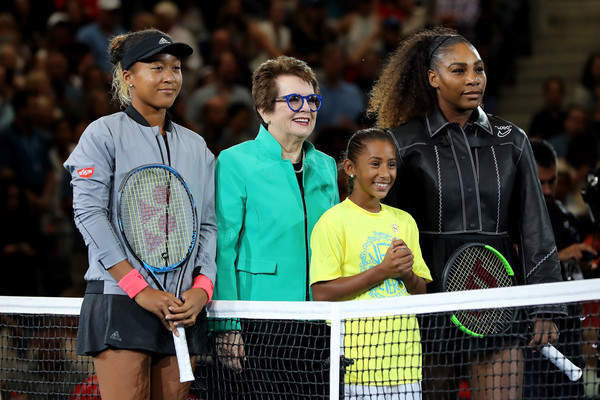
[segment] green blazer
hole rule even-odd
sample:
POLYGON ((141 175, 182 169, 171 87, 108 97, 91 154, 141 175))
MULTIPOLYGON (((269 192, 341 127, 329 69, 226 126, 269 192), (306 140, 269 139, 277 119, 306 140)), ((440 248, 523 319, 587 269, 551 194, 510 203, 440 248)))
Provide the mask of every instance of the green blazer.
POLYGON ((214 299, 225 300, 300 301, 307 300, 308 282, 309 239, 314 225, 324 212, 339 202, 336 164, 334 159, 317 150, 308 140, 304 144, 305 157, 303 168, 304 201, 291 161, 282 159, 280 145, 262 125, 256 139, 239 144, 221 152, 216 163, 215 172, 217 225, 218 229, 217 256, 217 275, 214 299))

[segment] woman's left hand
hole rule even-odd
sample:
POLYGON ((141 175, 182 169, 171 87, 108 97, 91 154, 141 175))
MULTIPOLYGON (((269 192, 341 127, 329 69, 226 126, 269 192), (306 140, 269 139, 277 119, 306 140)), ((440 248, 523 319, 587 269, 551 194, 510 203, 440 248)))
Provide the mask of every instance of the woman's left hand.
POLYGON ((557 340, 559 336, 559 332, 558 328, 554 322, 550 320, 534 317, 533 320, 534 324, 534 328, 532 340, 530 341, 529 346, 539 349, 548 343, 553 343, 557 340))
POLYGON ((196 323, 196 319, 208 300, 208 296, 205 290, 198 288, 194 288, 183 292, 181 298, 183 302, 183 305, 170 307, 169 310, 172 313, 166 317, 169 321, 173 322, 175 326, 187 327, 192 326, 196 323))

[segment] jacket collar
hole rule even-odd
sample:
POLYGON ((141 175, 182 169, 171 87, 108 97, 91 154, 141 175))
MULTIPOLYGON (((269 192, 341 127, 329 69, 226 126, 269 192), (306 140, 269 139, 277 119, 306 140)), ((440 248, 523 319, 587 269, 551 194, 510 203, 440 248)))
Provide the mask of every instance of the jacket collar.
MULTIPOLYGON (((123 112, 127 115, 137 123, 143 126, 150 127, 150 125, 144 117, 130 104, 123 112)), ((170 114, 166 111, 165 122, 164 127, 166 131, 173 132, 172 119, 170 114)))
MULTIPOLYGON (((282 149, 279 143, 264 126, 265 125, 260 124, 259 132, 255 140, 261 144, 267 151, 270 154, 277 158, 281 159, 282 149)), ((305 152, 307 158, 311 152, 314 151, 314 145, 307 140, 305 140, 303 144, 303 148, 305 152)))
MULTIPOLYGON (((436 106, 432 113, 426 117, 426 124, 430 137, 437 135, 445 127, 450 124, 442 113, 439 107, 436 106)), ((468 123, 466 124, 473 124, 477 125, 490 135, 493 136, 493 133, 491 125, 487 116, 479 106, 478 108, 474 110, 468 123)))

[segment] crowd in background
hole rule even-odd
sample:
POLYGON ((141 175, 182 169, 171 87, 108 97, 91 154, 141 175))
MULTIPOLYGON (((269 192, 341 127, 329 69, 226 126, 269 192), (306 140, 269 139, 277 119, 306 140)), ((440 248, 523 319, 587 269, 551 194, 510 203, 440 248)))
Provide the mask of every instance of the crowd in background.
MULTIPOLYGON (((284 54, 304 60, 317 72, 323 103, 311 141, 322 151, 338 160, 348 138, 358 129, 375 124, 365 113, 367 97, 383 63, 401 38, 423 27, 439 24, 450 25, 475 43, 485 61, 488 74, 485 108, 493 114, 500 87, 515 84, 518 57, 530 55, 529 2, 517 0, 278 0, 169 1, 71 0, 41 1, 16 0, 0 2, 0 252, 0 295, 83 296, 83 274, 87 268, 87 249, 73 222, 70 179, 63 165, 89 122, 119 110, 110 97, 111 73, 106 50, 111 37, 132 30, 155 27, 192 46, 195 54, 184 61, 185 85, 170 113, 175 121, 202 135, 215 155, 233 145, 255 138, 258 122, 250 91, 251 72, 266 59, 284 54)), ((591 221, 587 205, 580 194, 590 170, 598 166, 600 140, 600 52, 592 52, 581 70, 581 79, 577 87, 567 88, 561 76, 548 77, 542 89, 544 107, 531 117, 531 126, 522 126, 531 138, 542 138, 551 143, 559 156, 557 198, 581 221, 586 242, 600 250, 598 221, 591 221)), ((344 183, 340 183, 340 197, 344 197, 344 183)))
MULTIPOLYGON (((528 3, 515 0, 488 1, 456 0, 227 0, 220 2, 177 1, 63 0, 39 2, 5 1, 0 6, 0 184, 1 213, 0 262, 5 278, 0 285, 0 295, 82 295, 82 276, 87 264, 85 246, 73 223, 69 179, 62 165, 90 121, 119 110, 110 98, 111 73, 106 51, 110 37, 127 31, 155 27, 170 34, 177 41, 185 41, 195 49, 194 55, 184 61, 185 85, 170 113, 175 121, 201 134, 215 155, 233 145, 254 138, 258 122, 250 94, 250 74, 263 60, 286 53, 306 61, 317 73, 324 101, 311 142, 337 160, 350 134, 375 122, 364 114, 368 94, 388 54, 394 50, 400 38, 420 28, 437 24, 451 25, 477 45, 489 70, 485 109, 493 113, 499 86, 514 84, 517 57, 530 54, 528 3)), ((560 177, 570 181, 559 197, 584 218, 585 210, 572 189, 582 185, 586 171, 596 163, 600 109, 595 103, 594 87, 600 86, 600 55, 585 66, 580 93, 581 106, 565 108, 564 99, 549 100, 541 123, 554 124, 535 135, 555 134, 553 141, 564 163, 560 177)))

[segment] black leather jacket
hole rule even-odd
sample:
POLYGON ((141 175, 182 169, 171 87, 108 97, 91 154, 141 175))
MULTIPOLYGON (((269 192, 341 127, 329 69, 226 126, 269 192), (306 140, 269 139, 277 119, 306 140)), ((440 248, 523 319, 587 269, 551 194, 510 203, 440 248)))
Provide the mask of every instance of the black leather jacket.
MULTIPOLYGON (((504 237, 509 244, 511 239, 517 245, 521 266, 518 280, 522 283, 540 283, 561 281, 561 272, 554 239, 532 151, 525 133, 513 124, 494 116, 487 115, 480 109, 475 110, 470 121, 463 127, 456 123, 449 123, 438 108, 428 118, 411 121, 392 130, 399 144, 398 174, 392 199, 389 203, 407 211, 415 218, 422 237, 438 240, 458 235, 467 235, 484 238, 504 237)), ((445 261, 439 259, 448 255, 434 254, 426 258, 437 258, 436 266, 429 265, 435 279, 441 279, 440 267, 445 261)))

